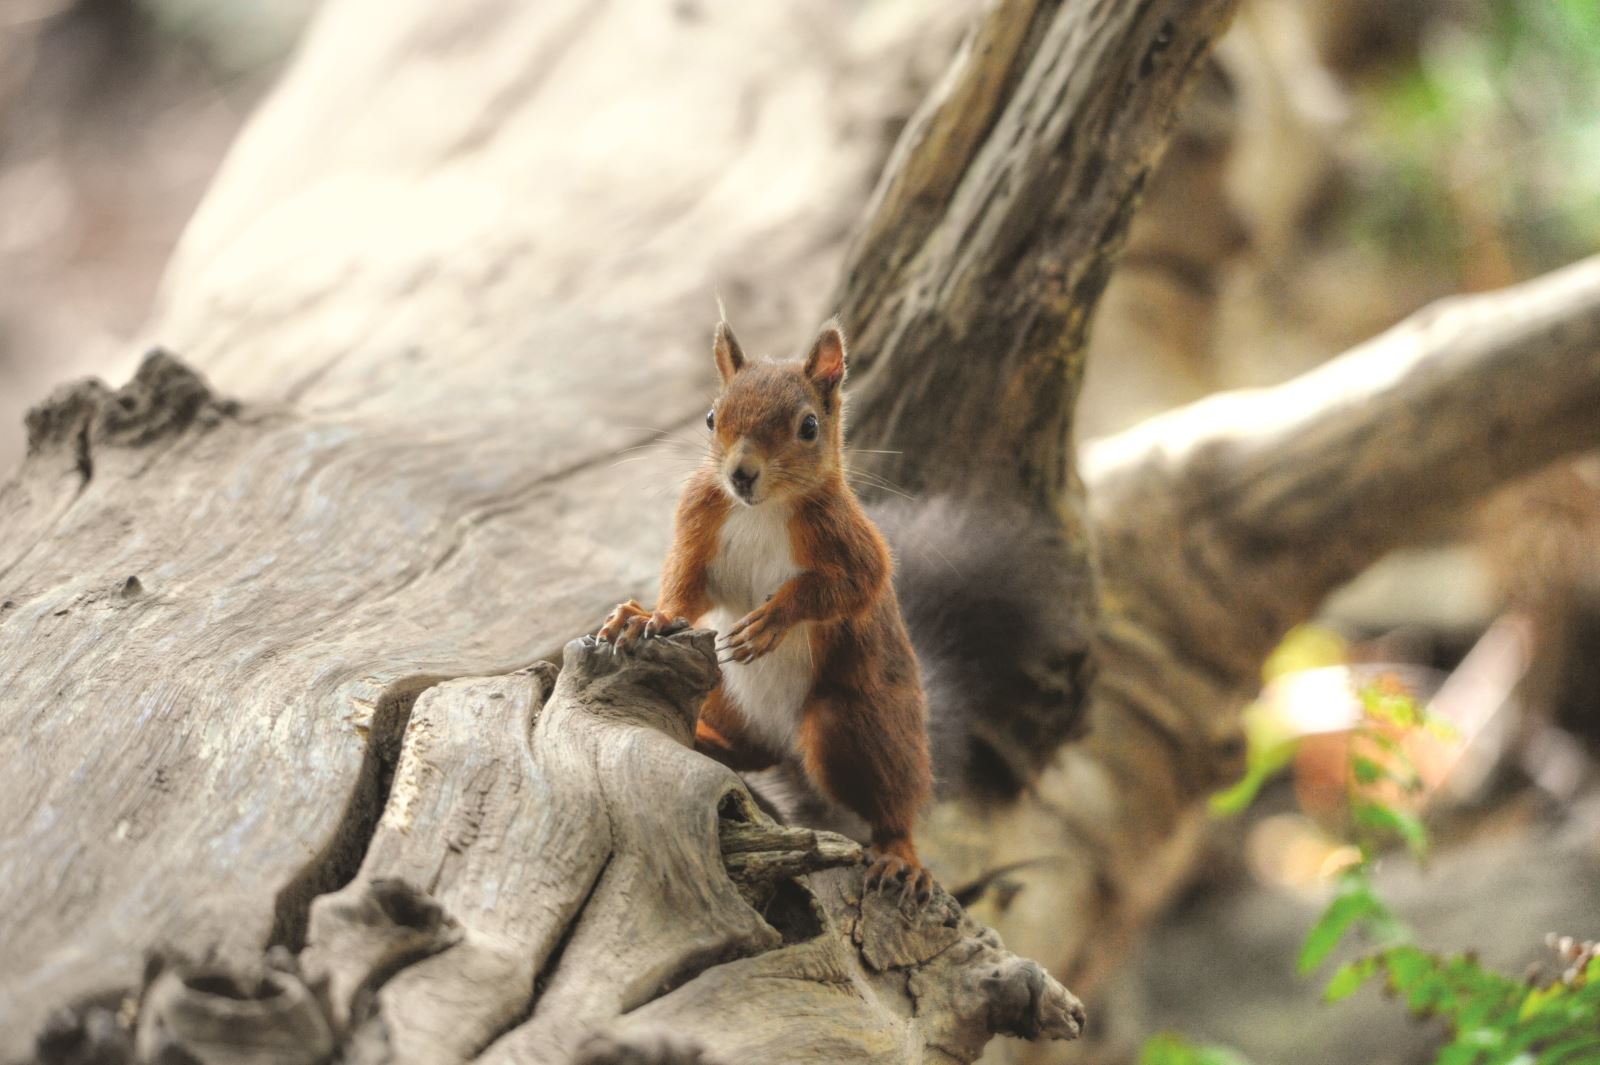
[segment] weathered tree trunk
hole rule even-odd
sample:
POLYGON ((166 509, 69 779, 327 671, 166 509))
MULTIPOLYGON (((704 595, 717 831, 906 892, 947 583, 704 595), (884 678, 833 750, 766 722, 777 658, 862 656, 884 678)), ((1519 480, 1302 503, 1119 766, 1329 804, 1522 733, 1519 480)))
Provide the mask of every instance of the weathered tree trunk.
MULTIPOLYGON (((1005 888, 968 910, 998 928, 1011 948, 1044 961, 1071 986, 1092 989, 1189 870, 1209 793, 1230 782, 1244 767, 1239 711, 1258 689, 1261 664, 1290 627, 1310 618, 1328 593, 1393 547, 1423 540, 1494 487, 1600 440, 1600 262, 1600 256, 1509 291, 1444 302, 1306 376, 1275 388, 1219 395, 1086 447, 1084 475, 1103 578, 1098 673, 1086 740, 1063 749, 1020 801, 1005 807, 946 806, 939 811, 940 868, 956 882, 1014 864, 1005 888)), ((999 1059, 1035 1060, 1028 1050, 1006 1047, 999 1059)))
MULTIPOLYGON (((24 467, 0 492, 0 816, 0 1059, 24 1058, 41 1023, 60 1006, 46 1048, 58 1061, 175 1045, 204 1060, 310 1061, 339 1044, 354 1058, 426 1060, 682 1059, 698 1046, 716 1060, 970 1060, 992 1032, 1070 1037, 1080 1020, 1067 992, 944 902, 915 919, 860 893, 855 869, 812 872, 851 858, 848 841, 767 825, 734 777, 684 748, 688 714, 711 677, 702 635, 678 635, 625 662, 567 642, 620 596, 647 593, 663 550, 672 491, 650 492, 618 455, 703 411, 710 291, 720 289, 752 347, 794 346, 813 326, 877 167, 890 48, 851 46, 848 4, 335 1, 283 85, 238 146, 173 264, 156 333, 212 384, 162 355, 122 391, 79 385, 35 412, 24 467), (568 648, 561 680, 537 664, 568 648)), ((963 63, 897 155, 853 255, 843 303, 858 326, 861 437, 909 456, 884 475, 946 489, 1017 447, 1019 477, 993 485, 1063 515, 1063 565, 1083 567, 1093 527, 1104 571, 1094 732, 1056 755, 1015 803, 935 809, 925 845, 950 885, 1028 862, 972 911, 1059 975, 1094 977, 1181 876, 1200 799, 1238 760, 1237 705, 1269 643, 1343 576, 1414 530, 1381 514, 1399 499, 1435 517, 1493 483, 1597 440, 1600 264, 1462 308, 1360 356, 1361 409, 1319 380, 1242 402, 1262 430, 1179 415, 1105 445, 1085 467, 1091 510, 1079 505, 1068 438, 1084 326, 1176 97, 1230 5, 1002 3, 981 30, 1004 74, 963 63), (890 402, 902 378, 972 437, 985 463, 966 463, 890 402)))
MULTIPOLYGON (((818 880, 821 955, 796 962, 773 947, 811 908, 792 897, 764 922, 723 873, 668 863, 674 847, 702 860, 718 814, 694 780, 737 783, 661 735, 684 762, 634 814, 574 843, 560 810, 530 807, 515 745, 401 757, 474 712, 443 696, 449 677, 496 676, 554 655, 619 595, 646 593, 663 552, 670 496, 646 492, 614 456, 704 407, 707 328, 719 287, 751 342, 794 341, 817 318, 843 241, 875 174, 887 112, 873 87, 895 50, 850 51, 848 4, 412 4, 351 0, 327 7, 294 69, 237 147, 172 265, 155 334, 184 357, 156 356, 118 393, 93 384, 65 390, 31 418, 29 457, 0 500, 1 751, 14 772, 0 805, 0 954, 0 1059, 21 1058, 56 1007, 46 1051, 66 1059, 125 1041, 134 1015, 147 1050, 167 1039, 194 1052, 247 1042, 229 998, 263 1001, 307 1048, 362 1038, 374 1008, 397 1054, 471 1056, 497 1037, 560 1058, 585 1030, 658 1000, 718 1002, 749 973, 695 972, 748 955, 793 977, 810 964, 841 1026, 811 1025, 810 1038, 858 1046, 862 1058, 972 1057, 995 1028, 1066 1037, 1077 1029, 1072 1001, 1037 969, 1003 961, 997 942, 946 910, 924 914, 939 959, 914 935, 877 950, 866 917, 849 916, 853 871, 818 880), (443 1030, 414 998, 445 995, 462 972, 482 981, 443 1030), (418 779, 443 773, 431 838, 406 828, 418 779), (641 922, 655 926, 603 971, 559 960, 588 956, 641 922), (296 966, 329 981, 327 1016, 294 987, 296 966)), ((591 787, 623 796, 627 749, 593 751, 591 787)), ((705 1039, 737 1061, 783 1028, 722 1028, 705 1039)))
MULTIPOLYGON (((858 350, 852 405, 860 464, 896 491, 954 493, 972 502, 997 495, 1050 511, 1062 525, 1061 567, 1084 593, 1067 613, 1054 658, 1075 664, 1087 660, 1096 622, 1092 559, 1071 432, 1090 318, 1108 279, 1148 173, 1175 120, 1179 101, 1238 2, 1103 4, 999 0, 965 45, 943 82, 910 122, 868 207, 867 220, 848 253, 836 299, 858 350)), ((1013 775, 1028 779, 1072 732, 1093 671, 1079 666, 1071 671, 1076 696, 1041 707, 1013 706, 987 725, 984 739, 1013 775)))

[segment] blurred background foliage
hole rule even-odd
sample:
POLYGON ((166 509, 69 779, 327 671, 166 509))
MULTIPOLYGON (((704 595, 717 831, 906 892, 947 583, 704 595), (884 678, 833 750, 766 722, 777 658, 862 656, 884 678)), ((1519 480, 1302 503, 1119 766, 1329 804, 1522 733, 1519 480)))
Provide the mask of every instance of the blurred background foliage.
POLYGON ((1356 95, 1355 187, 1347 205, 1351 236, 1380 255, 1411 258, 1453 277, 1465 289, 1493 287, 1570 262, 1600 245, 1600 5, 1586 0, 1488 0, 1428 29, 1415 53, 1364 80, 1356 95))

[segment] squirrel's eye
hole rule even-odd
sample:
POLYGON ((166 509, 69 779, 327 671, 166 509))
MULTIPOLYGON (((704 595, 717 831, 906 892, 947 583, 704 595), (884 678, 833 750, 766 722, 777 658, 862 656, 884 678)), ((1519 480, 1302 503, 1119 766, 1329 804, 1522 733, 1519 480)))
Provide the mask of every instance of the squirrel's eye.
POLYGON ((707 428, 714 431, 715 427, 715 411, 713 407, 708 412, 705 420, 707 428))
POLYGON ((818 418, 813 414, 807 414, 799 425, 798 435, 802 440, 811 441, 817 438, 819 427, 818 418))

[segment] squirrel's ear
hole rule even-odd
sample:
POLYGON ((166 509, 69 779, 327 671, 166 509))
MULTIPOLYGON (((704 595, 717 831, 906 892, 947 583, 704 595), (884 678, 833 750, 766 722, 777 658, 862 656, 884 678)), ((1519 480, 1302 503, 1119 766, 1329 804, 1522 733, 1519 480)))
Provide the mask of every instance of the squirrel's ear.
POLYGON ((846 371, 846 352, 844 339, 837 319, 830 319, 823 327, 813 345, 804 365, 804 372, 822 394, 831 409, 833 395, 844 379, 846 371))
POLYGON ((719 321, 714 338, 714 356, 719 373, 725 384, 745 365, 745 357, 726 319, 719 321))

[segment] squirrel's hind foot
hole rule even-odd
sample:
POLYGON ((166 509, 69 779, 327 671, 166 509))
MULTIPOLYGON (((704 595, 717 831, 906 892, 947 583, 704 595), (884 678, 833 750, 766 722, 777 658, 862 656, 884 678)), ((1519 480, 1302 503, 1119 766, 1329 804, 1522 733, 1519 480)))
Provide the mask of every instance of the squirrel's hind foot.
POLYGON ((869 863, 864 879, 864 889, 869 892, 885 893, 897 888, 901 905, 913 899, 918 906, 925 905, 931 900, 934 881, 931 872, 914 859, 909 860, 896 854, 872 850, 868 852, 869 863))

